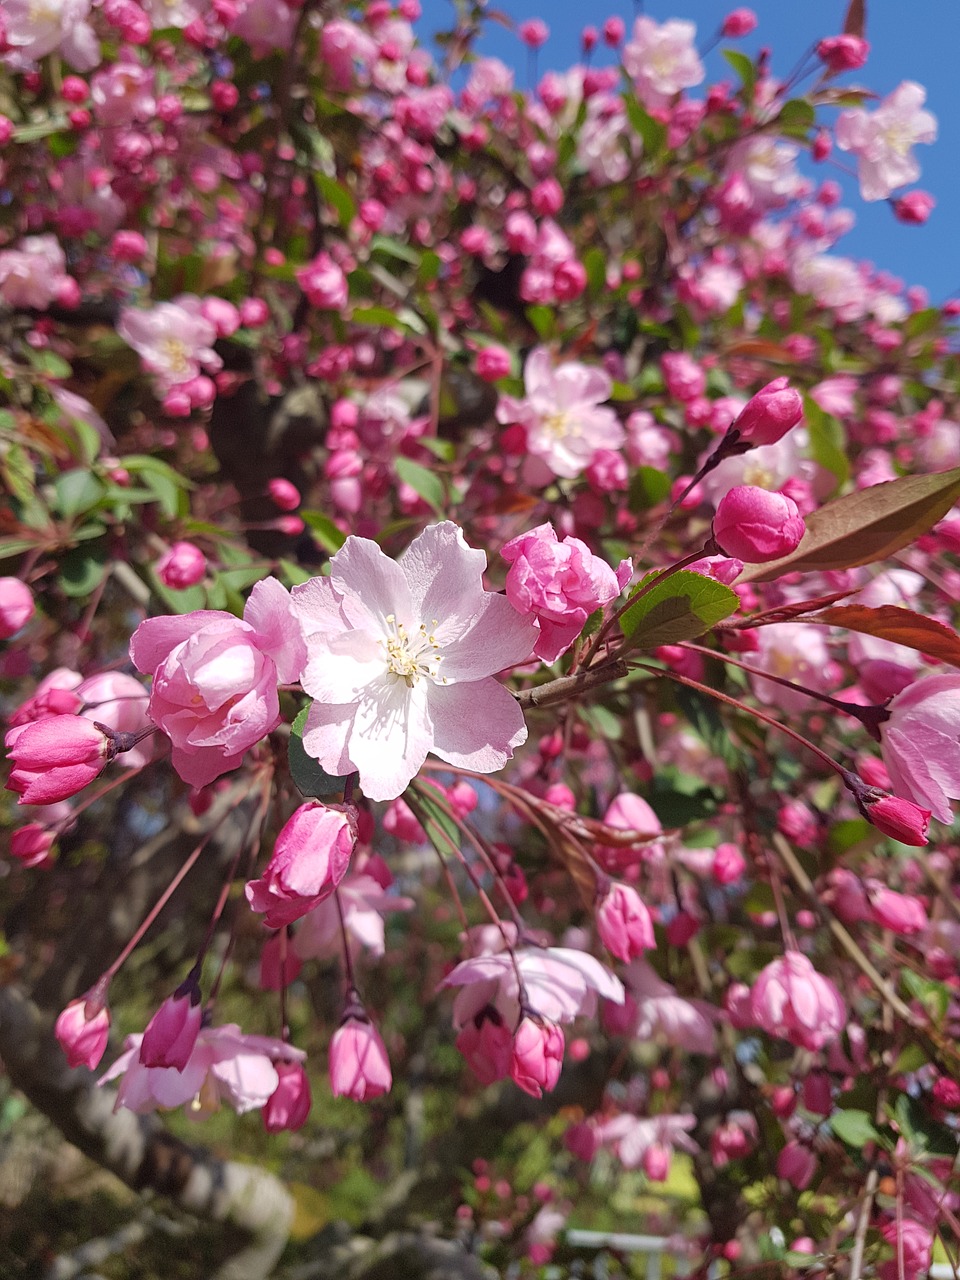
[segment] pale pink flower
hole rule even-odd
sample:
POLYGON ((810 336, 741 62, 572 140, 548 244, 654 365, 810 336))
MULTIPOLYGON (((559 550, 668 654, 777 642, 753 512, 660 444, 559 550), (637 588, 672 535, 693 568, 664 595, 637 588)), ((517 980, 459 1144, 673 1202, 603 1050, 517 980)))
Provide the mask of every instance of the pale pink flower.
POLYGON ((636 890, 631 885, 613 882, 597 907, 596 914, 598 932, 602 941, 611 954, 625 962, 655 946, 652 916, 636 890))
MULTIPOLYGON (((825 637, 821 628, 814 628, 801 623, 779 623, 758 629, 759 650, 751 656, 751 665, 810 688, 825 692, 831 684, 830 678, 833 666, 825 637)), ((811 708, 811 698, 800 692, 752 675, 751 680, 756 697, 762 702, 789 712, 801 712, 811 708)))
POLYGON ((90 70, 100 62, 100 43, 89 21, 91 0, 43 0, 42 4, 34 0, 4 0, 3 13, 6 41, 11 46, 14 65, 22 68, 57 50, 73 68, 80 71, 90 70))
POLYGON ((97 123, 106 126, 126 126, 138 121, 145 122, 152 118, 156 110, 154 70, 140 63, 133 51, 128 49, 123 52, 116 62, 97 72, 91 79, 90 94, 97 123))
POLYGON ((238 765, 246 751, 276 726, 280 719, 277 684, 298 679, 307 654, 288 593, 275 579, 269 578, 255 585, 246 605, 243 620, 223 611, 206 611, 147 619, 136 629, 130 644, 131 659, 139 671, 154 675, 148 715, 171 738, 173 765, 182 778, 195 786, 203 786, 238 765))
POLYGON ((837 146, 857 156, 861 195, 868 201, 885 199, 897 188, 915 181, 920 177, 920 167, 911 151, 915 143, 932 143, 937 138, 937 120, 931 113, 922 109, 926 96, 924 88, 915 82, 903 81, 872 113, 858 107, 840 113, 835 130, 837 146))
POLYGON ((839 374, 823 380, 810 389, 809 395, 824 412, 840 418, 852 415, 856 409, 855 395, 859 387, 859 380, 848 374, 839 374))
POLYGON ((888 704, 889 719, 880 726, 882 755, 895 792, 929 808, 938 821, 948 824, 954 820, 949 800, 960 799, 960 673, 924 676, 909 685, 888 704))
POLYGON ((364 948, 377 958, 385 953, 385 914, 392 911, 410 911, 416 905, 413 899, 388 891, 392 881, 389 872, 379 858, 369 858, 357 873, 349 873, 338 885, 339 910, 332 898, 323 901, 303 917, 293 937, 293 951, 299 959, 340 956, 342 949, 340 912, 351 949, 364 948))
POLYGON ((501 423, 518 422, 525 428, 527 447, 530 454, 544 462, 553 475, 574 479, 586 469, 598 449, 618 449, 625 441, 625 432, 613 410, 602 405, 610 396, 613 384, 604 370, 571 360, 554 367, 548 348, 538 346, 529 355, 524 366, 525 400, 501 396, 496 416, 501 423))
POLYGON ((182 297, 175 302, 160 302, 149 308, 123 307, 116 328, 117 333, 139 354, 145 368, 155 376, 159 390, 163 392, 199 376, 202 368, 217 370, 222 362, 212 348, 217 336, 215 327, 201 312, 198 299, 182 297))
POLYGON ((624 67, 633 80, 637 95, 648 110, 668 107, 675 94, 703 82, 705 71, 695 48, 696 27, 687 21, 671 20, 659 25, 650 17, 642 16, 635 20, 631 41, 624 46, 623 61, 624 67))
POLYGON ((168 27, 184 28, 202 16, 207 6, 206 0, 142 0, 143 7, 149 15, 155 27, 163 28, 168 27))
POLYGON ((834 255, 802 252, 794 262, 791 271, 791 280, 796 292, 810 294, 819 305, 835 310, 840 320, 847 322, 861 318, 868 311, 869 295, 859 266, 851 259, 834 255))
MULTIPOLYGON (((149 727, 151 722, 147 713, 149 698, 147 690, 133 677, 122 672, 107 671, 83 680, 73 691, 82 702, 80 714, 90 721, 100 723, 121 734, 136 734, 149 727)), ((155 746, 152 738, 147 738, 134 747, 119 754, 116 758, 119 767, 133 769, 142 767, 153 758, 155 746)))
POLYGON ((712 1006, 701 1000, 689 1000, 679 995, 674 987, 660 978, 646 960, 634 959, 625 971, 626 985, 637 1007, 636 1021, 630 1032, 634 1037, 643 1041, 658 1039, 690 1052, 710 1054, 714 1051, 716 1039, 715 1012, 712 1006))
POLYGON ((571 536, 559 540, 552 525, 545 523, 505 544, 500 553, 510 566, 505 583, 507 599, 520 614, 534 614, 541 630, 534 651, 545 663, 553 663, 576 639, 591 613, 614 599, 629 579, 632 568, 630 561, 622 561, 616 573, 605 561, 593 555, 582 541, 571 536))
POLYGON ((577 160, 597 183, 620 183, 629 175, 632 161, 641 151, 642 141, 635 131, 627 127, 625 109, 621 100, 614 95, 598 94, 588 99, 586 119, 577 136, 577 160))
POLYGON ((607 808, 603 820, 605 825, 620 831, 637 833, 637 845, 596 845, 594 851, 606 869, 621 872, 626 868, 639 862, 661 862, 664 856, 663 844, 653 838, 662 833, 662 824, 646 800, 634 793, 625 792, 616 795, 607 808))
POLYGON ((333 1035, 329 1051, 329 1066, 331 1090, 335 1097, 347 1097, 355 1101, 367 1101, 389 1092, 392 1086, 392 1075, 385 1045, 377 1030, 367 1017, 349 1016, 333 1035))
POLYGON ((297 18, 297 9, 281 0, 241 0, 235 17, 228 23, 230 31, 250 45, 255 57, 263 57, 274 49, 285 50, 290 49, 297 18))
POLYGON ((330 74, 332 87, 343 90, 351 88, 360 73, 364 78, 377 55, 377 44, 360 26, 346 19, 334 19, 323 24, 320 43, 322 59, 330 74))
POLYGON ((730 150, 725 172, 732 178, 736 175, 745 183, 751 198, 751 211, 763 211, 782 207, 797 195, 801 180, 795 165, 801 149, 797 145, 768 136, 757 136, 739 141, 730 150))
POLYGON ((643 1118, 625 1113, 599 1123, 596 1127, 596 1137, 601 1145, 611 1147, 625 1168, 634 1169, 644 1166, 648 1153, 657 1148, 665 1150, 668 1157, 675 1148, 695 1155, 699 1150, 698 1144, 690 1137, 690 1130, 696 1126, 696 1117, 691 1114, 664 1114, 643 1118))
POLYGON ((754 983, 751 995, 751 1009, 757 1025, 770 1034, 786 1039, 795 1045, 813 1051, 820 1049, 840 1035, 847 1022, 847 1011, 840 993, 832 982, 818 973, 809 959, 797 951, 789 951, 763 969, 754 983))
POLYGON ((54 235, 25 236, 14 248, 0 250, 0 299, 13 307, 43 310, 57 299, 64 284, 71 282, 66 273, 65 253, 54 235))
POLYGON ((533 622, 520 616, 505 597, 483 590, 484 552, 468 548, 460 529, 448 521, 426 528, 395 563, 372 541, 351 536, 331 560, 329 578, 315 578, 293 590, 294 601, 310 656, 302 675, 303 688, 314 699, 303 736, 304 748, 329 772, 340 777, 356 769, 366 795, 385 801, 400 795, 431 752, 449 763, 483 772, 497 772, 527 738, 523 715, 514 698, 493 677, 496 672, 529 658, 538 636, 533 622))
POLYGON ((346 278, 342 270, 326 252, 320 252, 310 261, 296 271, 296 279, 311 305, 323 309, 340 310, 345 306, 348 296, 348 287, 346 278))
POLYGON ((115 1105, 140 1113, 190 1104, 189 1113, 192 1117, 211 1114, 224 1100, 239 1113, 264 1106, 278 1088, 279 1078, 276 1063, 303 1061, 305 1054, 280 1040, 265 1036, 244 1034, 235 1023, 200 1029, 185 1067, 147 1067, 140 1062, 141 1034, 127 1036, 124 1052, 99 1080, 100 1085, 122 1076, 115 1105))

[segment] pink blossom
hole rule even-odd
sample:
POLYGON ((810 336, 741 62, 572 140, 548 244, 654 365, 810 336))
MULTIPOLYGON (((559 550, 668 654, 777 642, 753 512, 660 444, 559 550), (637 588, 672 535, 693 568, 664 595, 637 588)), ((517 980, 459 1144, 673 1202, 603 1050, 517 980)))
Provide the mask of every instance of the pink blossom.
POLYGON ((186 28, 203 16, 205 5, 204 0, 142 0, 143 6, 153 22, 154 27, 162 28, 167 27, 186 28))
POLYGON ((278 834, 272 857, 261 879, 248 882, 245 893, 253 911, 264 913, 264 924, 271 929, 281 928, 302 917, 331 895, 347 871, 357 838, 357 816, 353 807, 326 805, 319 801, 311 801, 300 806, 278 834))
POLYGON ((61 290, 73 281, 66 273, 65 253, 54 235, 25 236, 14 248, 0 250, 0 298, 11 307, 44 310, 59 297, 61 290))
POLYGON ((857 156, 861 194, 866 201, 884 199, 895 189, 917 180, 921 169, 913 156, 912 148, 915 143, 932 143, 937 138, 937 120, 932 114, 922 109, 926 94, 923 86, 905 80, 872 112, 857 108, 842 111, 836 125, 836 139, 838 147, 857 156))
POLYGON ((109 759, 109 741, 104 733, 83 717, 68 715, 47 716, 18 730, 12 744, 8 733, 7 745, 15 766, 5 786, 19 795, 18 804, 51 804, 74 795, 100 775, 109 759))
POLYGON ((754 395, 734 420, 731 430, 737 430, 740 439, 755 446, 774 444, 799 422, 803 414, 803 405, 801 395, 789 385, 789 380, 784 376, 770 382, 754 395))
POLYGON ((457 1047, 482 1085, 488 1085, 505 1078, 510 1072, 514 1054, 514 1038, 510 1027, 506 1024, 495 1006, 486 1003, 473 1017, 467 1019, 458 1034, 455 1042, 457 1047))
POLYGON ((925 931, 930 923, 925 909, 919 898, 896 892, 878 880, 869 877, 865 882, 871 916, 878 925, 902 936, 911 936, 925 931))
POLYGON ((625 884, 613 882, 597 907, 596 916, 599 935, 608 950, 619 959, 627 961, 654 947, 655 943, 652 918, 649 911, 634 888, 625 884))
POLYGON ((668 352, 661 357, 661 368, 668 393, 673 397, 683 402, 692 401, 703 394, 706 384, 706 375, 698 363, 685 352, 668 352))
POLYGON ((156 110, 155 91, 155 71, 141 64, 132 50, 125 50, 115 63, 96 73, 91 80, 91 98, 98 123, 103 126, 126 126, 138 121, 145 122, 152 118, 156 110))
MULTIPOLYGON (((726 173, 731 178, 740 177, 748 192, 746 203, 742 191, 736 192, 736 198, 741 207, 741 217, 734 219, 734 229, 741 233, 750 227, 754 215, 770 209, 780 208, 797 195, 801 179, 795 166, 800 150, 795 144, 762 135, 741 139, 730 148, 726 164, 726 173)), ((734 191, 728 187, 724 209, 728 217, 734 214, 732 203, 734 191)))
MULTIPOLYGON (((73 693, 81 702, 79 713, 92 723, 99 723, 119 733, 137 735, 151 724, 147 714, 148 692, 134 677, 122 672, 108 671, 88 678, 77 685, 73 693)), ((141 768, 154 757, 154 743, 148 738, 115 757, 121 767, 131 769, 141 768)))
POLYGON ((930 193, 920 190, 915 190, 905 194, 897 199, 893 205, 895 215, 900 222, 911 225, 922 225, 926 223, 936 203, 935 199, 930 193))
POLYGON ((886 835, 905 844, 917 847, 925 846, 928 841, 928 824, 932 811, 901 797, 884 795, 874 796, 866 795, 861 809, 870 822, 886 835))
MULTIPOLYGON (((690 1130, 696 1126, 696 1117, 691 1114, 674 1114, 664 1113, 651 1117, 638 1117, 626 1112, 600 1123, 596 1128, 596 1140, 600 1145, 612 1147, 621 1163, 627 1169, 646 1168, 649 1152, 658 1150, 669 1158, 675 1148, 692 1154, 699 1152, 698 1144, 690 1137, 690 1130)), ((654 1170, 662 1166, 663 1154, 653 1157, 654 1170)))
POLYGON ((676 94, 702 82, 706 73, 696 51, 695 42, 696 27, 691 22, 673 20, 658 24, 649 17, 641 16, 636 19, 631 39, 624 47, 623 59, 624 67, 633 80, 637 95, 649 111, 667 107, 676 94))
POLYGON ((311 305, 322 309, 341 310, 346 304, 348 297, 348 288, 346 278, 341 269, 326 252, 322 252, 296 272, 296 279, 311 305))
POLYGON ((718 884, 725 885, 736 883, 742 876, 746 868, 746 862, 737 845, 729 842, 722 842, 715 850, 712 868, 712 874, 718 884))
POLYGON ((347 1097, 355 1101, 367 1101, 389 1092, 392 1086, 392 1076, 385 1046, 375 1027, 366 1017, 349 1016, 333 1035, 329 1052, 329 1064, 331 1088, 334 1097, 347 1097))
POLYGON ((199 583, 205 575, 207 564, 205 556, 194 544, 186 542, 175 542, 156 563, 155 568, 157 575, 163 584, 171 589, 180 590, 186 589, 199 583))
POLYGON ((240 1114, 264 1106, 277 1089, 279 1082, 277 1063, 302 1061, 306 1055, 283 1041, 264 1036, 243 1034, 235 1023, 200 1029, 186 1065, 181 1069, 174 1067, 147 1067, 140 1061, 140 1052, 143 1036, 137 1034, 126 1037, 125 1050, 101 1078, 100 1085, 122 1076, 115 1106, 141 1113, 191 1104, 191 1113, 210 1114, 224 1100, 240 1114))
POLYGON ((674 987, 660 978, 646 961, 635 958, 625 972, 628 989, 636 1005, 636 1016, 631 1035, 642 1041, 659 1039, 690 1052, 708 1054, 713 1052, 716 1040, 715 1011, 712 1006, 700 1000, 689 1000, 679 995, 674 987))
POLYGON ((35 610, 33 594, 28 586, 16 577, 0 577, 0 640, 6 640, 15 634, 33 617, 35 610))
POLYGON ((858 69, 865 64, 870 48, 869 43, 861 37, 848 33, 821 39, 817 45, 817 54, 835 75, 845 71, 858 69))
POLYGON ((316 578, 294 589, 294 603, 304 631, 310 656, 302 675, 303 689, 315 699, 308 716, 303 740, 305 749, 335 776, 357 770, 365 793, 372 799, 389 800, 401 794, 431 751, 449 763, 484 772, 498 771, 527 737, 523 716, 515 700, 493 677, 494 673, 529 657, 538 636, 533 623, 519 615, 506 598, 482 589, 485 553, 468 547, 459 528, 448 521, 424 529, 397 562, 389 560, 374 542, 351 536, 331 560, 329 578, 316 578))
POLYGON ((162 393, 199 376, 202 367, 217 370, 222 362, 212 349, 217 336, 215 326, 201 313, 199 300, 183 295, 175 302, 160 302, 149 308, 122 307, 116 327, 117 333, 139 354, 146 369, 156 377, 158 388, 162 393))
POLYGON ((48 866, 52 861, 50 851, 56 839, 56 833, 41 823, 32 822, 14 830, 10 838, 10 856, 18 861, 25 867, 31 868, 48 866))
POLYGON ((506 581, 506 596, 518 613, 535 615, 540 631, 534 651, 544 662, 553 663, 577 638, 590 614, 616 597, 631 575, 630 561, 622 562, 616 573, 577 538, 567 537, 560 542, 552 525, 545 523, 505 544, 501 553, 510 566, 506 581))
POLYGON ((554 367, 547 347, 537 347, 529 355, 524 366, 525 400, 501 396, 496 416, 501 423, 518 422, 525 428, 528 451, 542 460, 553 475, 573 479, 585 470, 598 448, 617 449, 624 443, 625 433, 613 410, 600 406, 610 395, 613 383, 603 370, 571 360, 554 367))
POLYGON ((142 1065, 153 1068, 158 1067, 184 1069, 189 1061, 201 1028, 202 1014, 199 991, 195 983, 188 980, 181 989, 164 1001, 145 1029, 140 1046, 139 1059, 142 1065))
POLYGON ((497 344, 492 344, 482 348, 477 354, 475 367, 479 377, 486 381, 493 382, 509 375, 511 367, 511 356, 507 349, 497 344))
POLYGON ((55 1026, 55 1034, 71 1068, 83 1066, 91 1070, 97 1066, 103 1055, 109 1038, 110 1020, 109 1008, 104 1002, 89 994, 71 1002, 58 1016, 55 1026))
POLYGON ((744 7, 731 10, 724 18, 721 29, 724 38, 739 38, 751 33, 758 24, 757 16, 753 10, 744 7))
POLYGON ((960 674, 929 675, 915 681, 894 697, 887 707, 889 718, 880 726, 882 755, 895 792, 929 809, 938 821, 949 824, 953 821, 950 799, 960 799, 960 674))
MULTIPOLYGON (((822 630, 799 623, 779 623, 758 629, 759 650, 750 658, 752 665, 807 687, 826 692, 831 686, 832 673, 835 668, 822 630)), ((751 679, 755 694, 761 702, 793 712, 809 710, 810 698, 802 693, 753 675, 751 679)))
POLYGON ((230 31, 250 45, 255 57, 263 57, 273 50, 287 50, 291 47, 297 20, 297 8, 280 0, 239 0, 236 17, 229 24, 230 31))
POLYGON ((543 20, 538 18, 533 18, 521 22, 518 28, 519 37, 529 48, 537 49, 543 46, 549 38, 549 28, 543 20))
POLYGON ((366 858, 358 872, 347 874, 338 886, 339 909, 331 897, 323 900, 303 918, 294 936, 293 949, 299 959, 340 956, 342 949, 340 910, 343 915, 343 926, 352 949, 363 947, 374 956, 383 956, 385 947, 385 932, 384 917, 388 912, 412 910, 415 904, 412 899, 389 892, 392 881, 388 870, 378 857, 366 858))
POLYGON ((800 1047, 816 1051, 840 1035, 847 1022, 847 1011, 842 997, 832 982, 818 973, 809 959, 797 951, 787 951, 784 956, 772 962, 761 971, 752 989, 751 1006, 757 1025, 772 1035, 781 1037, 800 1047))
POLYGON ((268 1133, 299 1130, 305 1124, 310 1112, 312 1099, 308 1076, 299 1062, 279 1062, 275 1064, 278 1077, 277 1087, 264 1106, 262 1112, 265 1128, 268 1133))
POLYGON ((617 831, 633 832, 637 833, 637 845, 595 846, 595 852, 606 869, 620 871, 640 860, 655 862, 663 859, 663 846, 656 839, 662 832, 662 825, 650 805, 640 795, 625 791, 613 798, 604 815, 603 823, 617 831))
POLYGON ((794 501, 781 493, 775 493, 753 486, 739 486, 732 489, 720 500, 713 524, 713 535, 722 551, 749 564, 762 563, 787 555, 798 547, 805 532, 805 524, 794 501))
POLYGON ((522 1019, 514 1035, 510 1074, 515 1083, 526 1092, 537 1098, 542 1097, 543 1091, 550 1091, 556 1086, 562 1067, 565 1043, 562 1030, 554 1024, 526 1015, 522 1019))
POLYGON ((238 765, 247 751, 279 722, 278 683, 298 679, 306 657, 303 642, 288 593, 275 579, 269 578, 254 586, 241 620, 226 612, 208 611, 146 619, 131 638, 130 655, 136 668, 154 676, 148 715, 172 739, 173 765, 182 778, 195 786, 203 786, 238 765))
POLYGON ((785 1179, 798 1191, 804 1190, 809 1186, 817 1167, 817 1160, 810 1147, 794 1139, 788 1142, 782 1149, 778 1155, 776 1169, 778 1177, 785 1179))
POLYGON ((355 23, 344 19, 334 19, 323 24, 320 46, 322 59, 330 72, 332 85, 335 89, 349 89, 359 75, 367 74, 377 54, 376 42, 355 23))
POLYGON ((23 68, 57 50, 77 71, 88 71, 100 62, 100 43, 89 21, 91 0, 57 0, 41 5, 25 0, 4 0, 3 19, 7 44, 11 46, 18 66, 23 68))

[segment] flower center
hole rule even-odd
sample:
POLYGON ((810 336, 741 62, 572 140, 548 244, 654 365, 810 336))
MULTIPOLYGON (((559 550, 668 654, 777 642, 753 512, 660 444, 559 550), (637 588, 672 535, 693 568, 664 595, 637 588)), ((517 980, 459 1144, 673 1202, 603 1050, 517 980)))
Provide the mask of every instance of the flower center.
POLYGON ((900 157, 906 156, 909 152, 914 141, 913 134, 909 124, 904 121, 896 121, 883 131, 883 138, 888 148, 900 157))
POLYGON ((561 410, 546 415, 543 419, 543 425, 550 434, 557 439, 568 436, 578 436, 582 433, 578 423, 572 419, 569 411, 561 410))
POLYGON ((754 461, 745 468, 742 479, 742 484, 770 490, 776 489, 775 477, 771 470, 761 463, 754 461))
POLYGON ((161 340, 160 345, 165 361, 171 372, 187 375, 191 367, 186 344, 176 337, 168 336, 161 340))
MULTIPOLYGON (((385 646, 388 672, 403 680, 410 689, 421 676, 439 680, 439 666, 442 656, 439 651, 440 646, 432 632, 428 633, 426 624, 421 623, 416 633, 409 635, 403 624, 397 622, 394 614, 387 616, 388 633, 385 640, 379 642, 385 646)), ((439 623, 435 618, 431 625, 435 628, 439 623)))

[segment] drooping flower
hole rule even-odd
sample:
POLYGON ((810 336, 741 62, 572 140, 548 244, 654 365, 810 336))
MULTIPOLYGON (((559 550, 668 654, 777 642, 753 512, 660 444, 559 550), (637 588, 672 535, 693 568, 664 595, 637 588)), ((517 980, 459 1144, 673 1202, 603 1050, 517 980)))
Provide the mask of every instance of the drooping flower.
POLYGON ((336 1097, 347 1097, 355 1101, 367 1101, 389 1092, 392 1086, 392 1075, 385 1045, 376 1028, 367 1017, 348 1016, 332 1037, 329 1052, 329 1069, 332 1094, 336 1097))
POLYGON ((364 792, 374 800, 390 800, 400 795, 431 752, 449 763, 483 772, 498 771, 527 737, 520 706, 492 675, 529 657, 538 638, 533 622, 520 616, 505 597, 483 590, 484 553, 468 547, 459 528, 448 521, 424 529, 397 562, 390 560, 373 541, 350 536, 331 561, 329 578, 316 578, 293 589, 294 604, 302 624, 310 657, 302 673, 302 686, 313 699, 302 740, 306 751, 334 776, 357 770, 364 792))
POLYGON ((248 749, 275 727, 279 720, 278 682, 298 679, 306 656, 303 641, 288 593, 277 580, 269 578, 255 585, 247 602, 242 620, 227 612, 211 611, 151 618, 141 623, 131 639, 130 656, 137 669, 154 677, 149 706, 149 717, 171 738, 173 764, 181 778, 195 786, 203 786, 237 766, 248 749))
POLYGON ((893 698, 887 708, 890 717, 880 727, 882 756, 888 770, 894 791, 929 809, 939 822, 950 823, 953 819, 950 800, 960 799, 960 673, 927 676, 913 682, 893 698))
POLYGON ((789 951, 761 971, 752 989, 751 1010, 758 1026, 772 1035, 781 1037, 800 1047, 816 1051, 840 1035, 847 1021, 847 1011, 842 997, 832 982, 818 973, 809 959, 799 952, 789 951))
POLYGON ((109 1038, 110 1020, 109 1007, 101 1000, 94 999, 91 1005, 89 994, 73 1001, 60 1013, 55 1025, 55 1035, 65 1054, 70 1068, 84 1066, 91 1070, 96 1067, 102 1057, 109 1038))
POLYGON ((837 146, 858 156, 858 174, 862 197, 868 201, 884 199, 894 190, 917 180, 920 175, 920 167, 911 149, 915 143, 932 143, 937 138, 937 120, 931 113, 922 109, 926 96, 924 88, 915 82, 903 81, 872 113, 859 107, 841 112, 836 125, 837 146))
POLYGON ((356 810, 351 806, 330 806, 317 801, 311 801, 300 806, 278 834, 273 855, 261 879, 247 882, 246 896, 253 910, 264 913, 264 923, 271 929, 280 928, 302 917, 332 894, 347 870, 357 839, 356 810))
POLYGON ((574 479, 586 469, 598 449, 618 449, 625 441, 625 432, 613 410, 602 406, 612 392, 612 381, 604 370, 570 360, 554 367, 548 348, 540 346, 534 349, 527 358, 524 368, 525 400, 505 396, 500 398, 496 416, 501 423, 518 423, 525 429, 527 452, 542 461, 553 475, 574 479))

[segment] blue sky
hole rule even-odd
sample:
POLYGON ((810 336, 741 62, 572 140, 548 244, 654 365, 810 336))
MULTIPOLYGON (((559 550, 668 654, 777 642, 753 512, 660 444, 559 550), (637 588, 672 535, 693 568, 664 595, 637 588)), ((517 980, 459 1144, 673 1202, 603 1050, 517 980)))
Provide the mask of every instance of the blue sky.
MULTIPOLYGON (((844 76, 842 83, 864 85, 884 95, 906 78, 921 83, 928 91, 927 106, 939 119, 939 138, 935 144, 916 148, 923 171, 918 184, 936 197, 937 205, 926 227, 900 225, 885 202, 866 204, 858 195, 856 183, 831 161, 816 167, 816 174, 841 180, 846 193, 845 205, 856 213, 856 227, 839 243, 836 252, 870 260, 911 283, 926 286, 934 303, 960 292, 960 0, 867 0, 867 37, 872 45, 870 59, 861 72, 844 76)), ((774 73, 786 76, 807 47, 823 36, 838 33, 842 26, 847 0, 756 0, 750 5, 760 22, 753 35, 732 45, 752 54, 765 44, 772 49, 774 73)), ((580 0, 490 0, 490 4, 517 21, 536 15, 550 25, 551 38, 539 54, 538 69, 563 68, 580 59, 579 33, 586 22, 599 26, 606 17, 617 14, 629 22, 642 8, 632 0, 602 0, 597 6, 580 0)), ((672 17, 695 21, 699 44, 706 43, 734 3, 717 0, 646 0, 643 10, 659 22, 672 17)), ((515 35, 490 22, 480 49, 515 66, 520 87, 526 85, 526 50, 515 35)), ((453 25, 451 0, 421 0, 424 15, 418 27, 425 34, 453 25)), ((716 51, 707 60, 708 81, 733 77, 729 67, 716 51)), ((835 150, 834 159, 847 166, 850 158, 835 150)))

